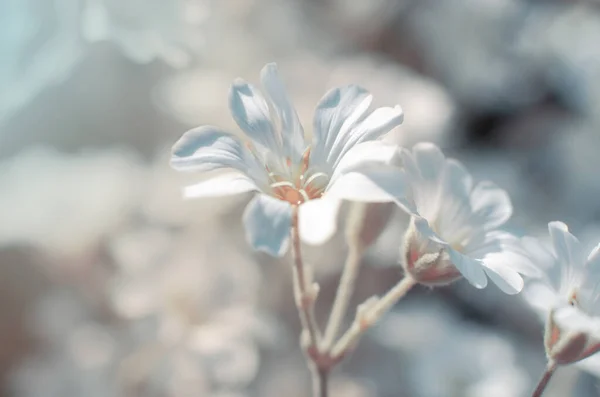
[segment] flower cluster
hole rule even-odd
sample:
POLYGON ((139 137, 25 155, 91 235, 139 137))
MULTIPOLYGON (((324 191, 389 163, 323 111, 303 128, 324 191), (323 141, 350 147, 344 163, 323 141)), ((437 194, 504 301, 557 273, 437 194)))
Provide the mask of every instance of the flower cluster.
POLYGON ((352 85, 331 89, 316 106, 311 140, 305 133, 273 63, 262 70, 261 81, 265 96, 245 81, 236 80, 231 87, 229 103, 233 117, 245 134, 242 139, 211 126, 203 126, 189 131, 174 145, 171 163, 176 170, 203 172, 207 179, 185 189, 185 197, 209 197, 253 193, 243 215, 247 238, 253 248, 281 257, 292 247, 296 301, 304 330, 303 347, 313 369, 317 396, 329 370, 352 350, 362 334, 415 285, 442 286, 463 278, 477 288, 485 288, 490 280, 504 293, 515 294, 524 289, 524 276, 535 279, 526 295, 548 312, 545 344, 550 366, 533 396, 540 396, 556 366, 582 360, 600 350, 600 312, 594 307, 600 296, 596 274, 600 255, 600 245, 586 259, 577 240, 561 222, 551 222, 549 226, 554 248, 552 252, 531 237, 520 238, 501 229, 513 214, 509 194, 490 181, 475 182, 460 161, 446 158, 438 147, 430 143, 418 143, 410 150, 387 143, 379 139, 403 122, 403 112, 399 106, 378 108, 370 112, 371 96, 364 88, 352 85), (336 339, 356 278, 361 255, 365 247, 373 243, 387 223, 390 207, 394 202, 411 217, 400 246, 404 278, 382 297, 373 297, 358 306, 354 322, 340 338, 336 339), (300 252, 300 242, 318 245, 327 241, 337 230, 340 204, 344 201, 355 203, 346 223, 346 236, 349 252, 326 330, 322 334, 312 312, 320 289, 304 266, 300 252))
POLYGON ((473 187, 471 176, 457 160, 447 160, 435 145, 427 143, 417 144, 412 151, 396 147, 378 139, 403 122, 403 112, 399 106, 378 108, 370 112, 371 95, 363 88, 352 85, 333 89, 322 98, 315 111, 312 141, 308 140, 273 63, 262 70, 261 79, 268 101, 254 86, 237 79, 231 87, 229 102, 233 117, 248 139, 242 140, 213 126, 203 126, 187 131, 174 146, 171 164, 176 170, 210 172, 223 169, 230 172, 209 175, 208 179, 185 189, 185 197, 210 197, 251 192, 258 192, 245 209, 244 220, 249 241, 256 249, 280 256, 287 252, 293 207, 298 207, 299 234, 305 242, 316 244, 326 241, 336 230, 338 210, 341 201, 381 203, 394 202, 414 216, 404 243, 404 268, 419 282, 430 285, 445 284, 463 276, 479 289, 485 287, 489 276, 504 292, 517 293, 523 285, 518 257, 511 256, 516 237, 496 229, 511 217, 512 207, 507 193, 490 182, 483 182, 473 187))

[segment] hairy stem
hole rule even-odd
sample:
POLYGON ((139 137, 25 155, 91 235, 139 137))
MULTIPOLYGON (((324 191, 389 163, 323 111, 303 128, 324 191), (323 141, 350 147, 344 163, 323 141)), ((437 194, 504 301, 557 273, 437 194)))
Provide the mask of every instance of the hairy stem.
POLYGON ((311 366, 311 370, 313 382, 313 396, 318 397, 328 397, 328 387, 329 369, 323 368, 319 368, 315 365, 311 366))
POLYGON ((300 244, 298 221, 298 209, 295 205, 292 210, 291 247, 293 262, 295 299, 301 322, 303 328, 302 337, 302 344, 304 348, 309 368, 311 369, 314 397, 327 397, 327 388, 328 368, 323 367, 322 356, 320 350, 320 332, 314 314, 314 307, 318 292, 318 286, 308 279, 306 269, 302 260, 300 244))
POLYGON ((417 283, 410 275, 406 274, 404 278, 391 289, 382 297, 370 306, 358 309, 356 317, 352 325, 334 346, 331 352, 332 357, 336 360, 340 359, 354 346, 365 331, 375 323, 404 296, 417 283))
POLYGON ((360 263, 363 251, 360 244, 356 242, 350 245, 348 256, 345 263, 343 272, 337 289, 335 298, 325 332, 322 346, 325 352, 329 350, 338 334, 340 326, 341 326, 354 290, 357 275, 360 267, 360 263))
POLYGON ((532 397, 541 397, 557 367, 557 365, 554 361, 550 360, 548 363, 545 371, 537 386, 532 395, 532 397))

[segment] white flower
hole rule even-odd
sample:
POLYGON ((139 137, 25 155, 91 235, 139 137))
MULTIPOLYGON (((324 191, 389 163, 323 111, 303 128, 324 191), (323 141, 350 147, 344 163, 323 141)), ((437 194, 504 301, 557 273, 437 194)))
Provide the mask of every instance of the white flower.
POLYGON ((512 206, 507 193, 489 181, 483 181, 474 186, 471 176, 459 162, 453 159, 446 159, 438 147, 430 143, 419 143, 410 151, 402 148, 401 156, 407 179, 418 214, 414 216, 406 236, 403 249, 403 264, 407 272, 422 284, 435 285, 447 284, 463 276, 478 289, 487 286, 487 276, 505 293, 515 294, 522 289, 523 280, 519 273, 528 273, 527 261, 517 253, 518 240, 515 236, 496 229, 508 220, 512 213, 512 206))
POLYGON ((384 107, 368 112, 372 97, 361 87, 351 85, 331 90, 320 101, 315 112, 312 141, 308 140, 278 75, 276 64, 268 64, 262 69, 261 80, 267 100, 253 86, 238 78, 230 90, 229 103, 233 117, 249 139, 245 142, 212 126, 202 126, 189 131, 174 145, 171 163, 176 170, 206 172, 224 169, 234 171, 213 176, 208 179, 185 189, 185 197, 211 197, 252 192, 259 192, 248 205, 243 216, 248 238, 254 248, 279 256, 285 254, 288 245, 293 207, 298 205, 298 219, 301 238, 306 242, 317 244, 329 238, 335 232, 337 210, 341 199, 363 202, 388 202, 401 200, 405 195, 401 171, 395 167, 383 165, 391 162, 396 153, 396 147, 375 140, 402 123, 403 115, 400 107, 384 107))
POLYGON ((553 248, 546 246, 533 238, 523 238, 523 247, 534 263, 544 270, 543 276, 538 280, 531 281, 525 291, 525 298, 547 318, 545 343, 548 356, 560 364, 572 363, 588 357, 600 349, 600 244, 595 247, 587 257, 579 240, 568 231, 568 226, 561 222, 550 222, 548 226, 553 248))

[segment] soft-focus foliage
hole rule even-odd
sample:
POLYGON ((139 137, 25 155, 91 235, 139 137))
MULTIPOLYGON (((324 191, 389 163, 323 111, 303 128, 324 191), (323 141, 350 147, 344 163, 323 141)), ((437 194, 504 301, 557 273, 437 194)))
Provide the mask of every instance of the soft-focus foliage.
MULTIPOLYGON (((257 83, 257 73, 265 63, 276 61, 308 138, 319 132, 311 125, 317 102, 328 89, 357 83, 374 95, 373 108, 401 104, 405 121, 384 139, 411 149, 416 142, 430 141, 466 165, 475 180, 490 180, 510 194, 514 214, 505 227, 510 233, 545 236, 547 222, 563 218, 587 249, 599 241, 600 187, 598 180, 600 141, 600 47, 596 44, 600 27, 600 10, 595 2, 492 0, 383 0, 358 2, 347 0, 176 0, 2 0, 0 10, 0 394, 19 397, 114 396, 300 397, 309 394, 303 358, 297 346, 297 323, 287 263, 251 250, 240 218, 252 195, 203 200, 181 200, 181 187, 200 182, 197 175, 173 172, 168 166, 170 145, 185 131, 198 125, 215 125, 234 134, 238 129, 227 107, 230 83, 240 75, 257 83)), ((351 360, 332 375, 331 395, 399 397, 528 396, 544 365, 543 329, 526 302, 503 294, 493 285, 481 291, 461 282, 439 289, 418 288, 364 340, 351 360)), ((384 230, 367 254, 361 270, 354 304, 387 289, 400 278, 399 249, 409 220, 405 213, 394 207, 384 230)), ((329 308, 346 250, 343 233, 338 233, 320 250, 305 246, 305 257, 313 266, 322 288, 319 304, 329 308)), ((597 354, 579 364, 558 372, 546 395, 586 397, 597 394, 600 365, 597 354)))

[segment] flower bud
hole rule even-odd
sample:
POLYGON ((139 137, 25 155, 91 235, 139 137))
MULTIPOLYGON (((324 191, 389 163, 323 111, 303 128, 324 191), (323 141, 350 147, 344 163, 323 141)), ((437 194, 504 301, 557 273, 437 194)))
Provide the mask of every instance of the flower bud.
POLYGON ((417 282, 424 285, 435 286, 447 285, 461 278, 462 276, 458 269, 453 265, 443 247, 436 247, 427 239, 422 237, 417 230, 412 219, 405 234, 402 249, 402 255, 401 259, 403 267, 406 273, 411 275, 417 282))
POLYGON ((570 364, 584 359, 597 352, 600 351, 600 341, 590 332, 581 326, 580 318, 584 316, 582 313, 577 313, 578 309, 570 306, 561 308, 554 309, 550 312, 546 326, 544 341, 546 352, 548 358, 562 365, 570 364))

